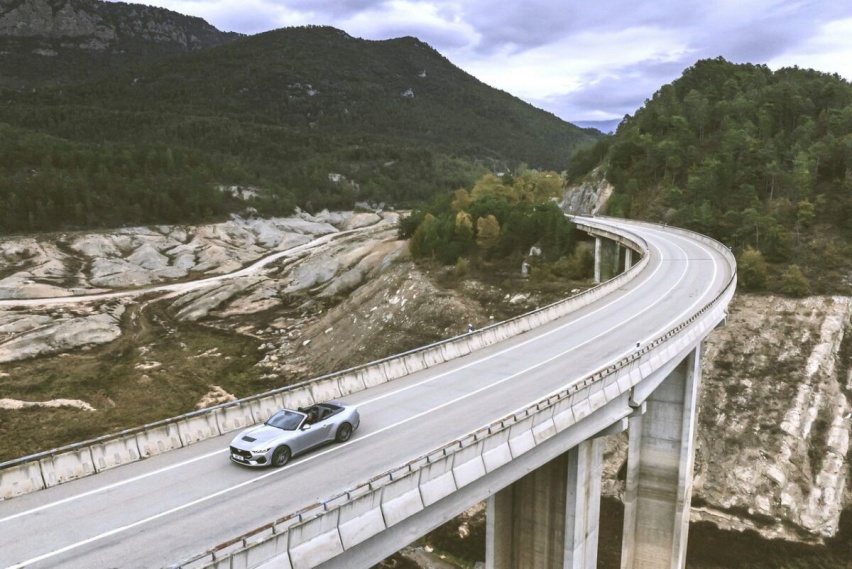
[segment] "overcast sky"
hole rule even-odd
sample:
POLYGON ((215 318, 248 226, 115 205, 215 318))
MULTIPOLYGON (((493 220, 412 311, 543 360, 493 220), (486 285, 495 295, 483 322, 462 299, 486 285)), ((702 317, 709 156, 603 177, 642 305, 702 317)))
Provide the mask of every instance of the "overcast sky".
POLYGON ((455 64, 489 85, 517 96, 568 121, 619 119, 636 111, 658 88, 680 76, 683 70, 701 59, 721 56, 730 61, 767 64, 772 69, 792 65, 838 74, 852 81, 852 0, 351 0, 148 0, 141 3, 164 7, 184 14, 200 16, 221 30, 252 34, 277 28, 310 24, 334 26, 356 37, 378 40, 411 35, 431 45, 455 64))

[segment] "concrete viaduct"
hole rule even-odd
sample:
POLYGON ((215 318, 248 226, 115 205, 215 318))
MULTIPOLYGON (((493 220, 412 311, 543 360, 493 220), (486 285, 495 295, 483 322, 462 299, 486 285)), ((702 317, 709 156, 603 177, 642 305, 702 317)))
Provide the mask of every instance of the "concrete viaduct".
MULTIPOLYGON (((716 241, 688 231, 633 221, 576 217, 573 221, 596 239, 595 279, 602 284, 587 292, 504 323, 373 364, 122 434, 121 440, 99 440, 47 456, 0 465, 0 489, 6 498, 48 488, 169 450, 195 445, 266 418, 278 408, 324 399, 355 397, 451 363, 471 377, 480 377, 476 364, 463 362, 490 346, 507 346, 537 359, 512 371, 525 358, 501 356, 501 387, 520 383, 523 391, 508 394, 477 387, 435 408, 476 405, 478 416, 446 427, 447 419, 422 428, 447 442, 405 457, 365 478, 345 482, 341 491, 279 514, 201 553, 172 561, 170 567, 323 569, 369 567, 481 500, 487 501, 487 568, 492 569, 595 568, 597 561, 603 437, 627 431, 629 440, 622 555, 622 569, 684 567, 686 552, 703 339, 723 322, 736 285, 736 262, 728 249, 716 241), (530 393, 532 398, 505 402, 518 393, 530 393), (534 345, 528 336, 542 334, 534 345)), ((11 567, 52 566, 45 556, 11 567)), ((437 374, 459 379, 460 370, 437 374)), ((494 377, 494 367, 480 372, 482 377, 494 377)))

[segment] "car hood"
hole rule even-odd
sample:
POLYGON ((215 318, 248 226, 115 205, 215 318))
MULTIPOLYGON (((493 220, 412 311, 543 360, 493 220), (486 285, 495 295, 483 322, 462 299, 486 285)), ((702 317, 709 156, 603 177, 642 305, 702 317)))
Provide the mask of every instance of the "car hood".
POLYGON ((277 441, 291 438, 295 433, 295 431, 287 431, 266 425, 261 425, 241 432, 232 442, 232 446, 239 448, 248 449, 255 448, 271 441, 277 441))

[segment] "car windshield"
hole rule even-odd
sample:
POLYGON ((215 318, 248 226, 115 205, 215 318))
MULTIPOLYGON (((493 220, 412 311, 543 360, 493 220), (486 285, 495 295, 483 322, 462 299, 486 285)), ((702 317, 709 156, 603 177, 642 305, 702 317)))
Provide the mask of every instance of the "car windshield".
POLYGON ((283 410, 276 413, 265 422, 265 424, 271 426, 290 431, 297 429, 304 416, 303 414, 287 410, 283 410))

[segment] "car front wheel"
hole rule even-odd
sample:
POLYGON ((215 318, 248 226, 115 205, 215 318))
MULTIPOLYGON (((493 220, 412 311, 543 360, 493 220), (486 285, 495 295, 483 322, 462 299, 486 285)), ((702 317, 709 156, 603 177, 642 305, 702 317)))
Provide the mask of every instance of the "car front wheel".
POLYGON ((352 434, 352 426, 348 423, 344 423, 339 426, 335 437, 337 442, 346 442, 351 438, 352 434))
POLYGON ((282 467, 287 464, 291 456, 291 452, 289 448, 285 446, 281 446, 276 449, 273 453, 271 458, 271 462, 274 467, 282 467))

